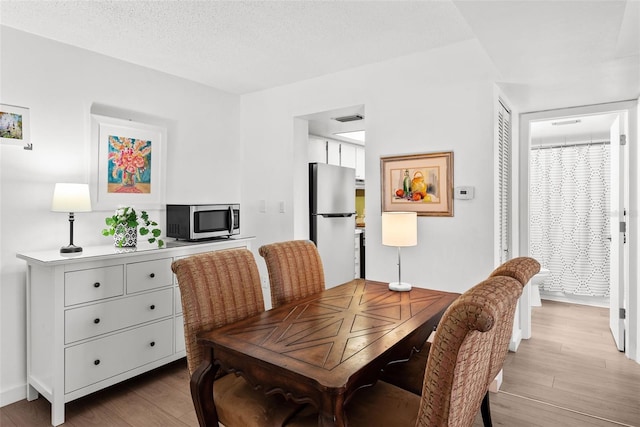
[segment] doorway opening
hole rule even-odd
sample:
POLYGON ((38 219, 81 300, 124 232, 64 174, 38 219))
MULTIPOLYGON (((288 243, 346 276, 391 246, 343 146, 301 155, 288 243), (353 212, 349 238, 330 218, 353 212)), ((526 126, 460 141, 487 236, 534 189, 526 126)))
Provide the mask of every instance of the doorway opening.
MULTIPOLYGON (((581 304, 609 307, 609 325, 618 350, 625 351, 625 319, 620 316, 626 306, 625 295, 628 295, 628 245, 623 244, 626 238, 624 233, 628 200, 628 172, 625 137, 628 133, 628 108, 624 102, 601 105, 523 114, 521 124, 521 170, 526 171, 520 184, 523 203, 520 224, 520 252, 538 259, 547 274, 538 287, 541 299, 581 304)), ((531 302, 537 301, 536 289, 532 288, 531 302)))
MULTIPOLYGON (((314 163, 340 166, 335 170, 346 169, 352 169, 350 182, 338 185, 335 191, 345 191, 353 204, 353 226, 350 232, 350 236, 341 247, 345 247, 345 252, 338 252, 332 247, 326 250, 325 257, 331 256, 337 258, 335 263, 350 264, 351 277, 364 278, 366 270, 365 265, 365 227, 366 223, 365 182, 365 143, 366 139, 365 118, 365 105, 356 105, 349 107, 339 108, 296 117, 306 124, 307 133, 302 139, 306 145, 305 165, 314 163), (346 252, 353 254, 347 257, 346 252)), ((315 213, 309 211, 310 221, 314 221, 315 213)), ((336 194, 332 194, 331 198, 336 199, 336 194)), ((318 188, 312 190, 319 194, 318 188)), ((312 234, 311 239, 315 241, 312 234)))

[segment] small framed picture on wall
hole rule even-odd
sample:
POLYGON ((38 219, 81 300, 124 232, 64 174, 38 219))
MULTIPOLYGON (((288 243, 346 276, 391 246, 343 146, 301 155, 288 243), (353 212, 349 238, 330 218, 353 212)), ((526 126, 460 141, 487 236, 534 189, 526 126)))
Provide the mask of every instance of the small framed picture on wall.
POLYGON ((0 104, 0 144, 7 145, 20 145, 27 149, 31 149, 30 132, 30 126, 29 109, 10 105, 0 104))
POLYGON ((402 211, 416 212, 420 216, 453 216, 453 152, 441 152, 437 153, 430 153, 381 157, 381 196, 383 212, 402 211))

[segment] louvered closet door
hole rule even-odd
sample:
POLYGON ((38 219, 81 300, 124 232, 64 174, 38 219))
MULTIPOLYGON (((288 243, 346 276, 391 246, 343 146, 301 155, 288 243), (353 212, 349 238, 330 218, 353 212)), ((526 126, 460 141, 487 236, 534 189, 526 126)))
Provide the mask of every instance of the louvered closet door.
POLYGON ((510 174, 511 152, 511 113, 500 101, 498 115, 498 185, 499 243, 500 265, 511 258, 510 239, 510 203, 511 185, 510 174))

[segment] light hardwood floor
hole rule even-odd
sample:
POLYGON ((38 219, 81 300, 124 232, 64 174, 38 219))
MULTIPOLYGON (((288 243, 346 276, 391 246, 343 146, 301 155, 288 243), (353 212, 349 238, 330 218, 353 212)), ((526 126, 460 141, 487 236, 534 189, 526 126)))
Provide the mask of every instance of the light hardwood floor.
MULTIPOLYGON (((517 353, 510 353, 505 363, 503 384, 500 393, 491 393, 491 409, 494 426, 563 426, 629 426, 640 427, 640 365, 628 359, 616 350, 608 328, 608 309, 543 301, 543 307, 533 309, 533 338, 523 341, 517 353)), ((182 360, 110 388, 66 404, 66 426, 197 426, 189 392, 186 362, 182 360)), ((44 398, 32 402, 22 401, 0 408, 0 427, 48 426, 50 421, 50 405, 44 398)), ((473 427, 483 426, 479 415, 473 427)))
MULTIPOLYGON (((504 381, 499 393, 490 395, 492 416, 495 426, 640 426, 640 365, 630 360, 616 349, 609 327, 609 309, 562 303, 544 300, 542 307, 532 307, 532 339, 522 341, 517 353, 509 353, 504 366, 504 381)), ((482 426, 478 418, 474 426, 482 426)))

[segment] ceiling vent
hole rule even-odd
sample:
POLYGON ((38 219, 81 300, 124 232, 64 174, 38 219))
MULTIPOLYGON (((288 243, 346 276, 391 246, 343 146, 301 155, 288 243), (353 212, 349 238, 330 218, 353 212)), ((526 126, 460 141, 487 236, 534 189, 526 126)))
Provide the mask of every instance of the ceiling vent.
POLYGON ((364 116, 360 115, 347 115, 349 116, 336 117, 332 119, 341 122, 348 122, 360 120, 364 119, 364 116))
POLYGON ((555 126, 560 125, 564 125, 577 124, 581 122, 581 120, 579 119, 573 119, 575 120, 570 120, 555 122, 550 123, 555 126))

